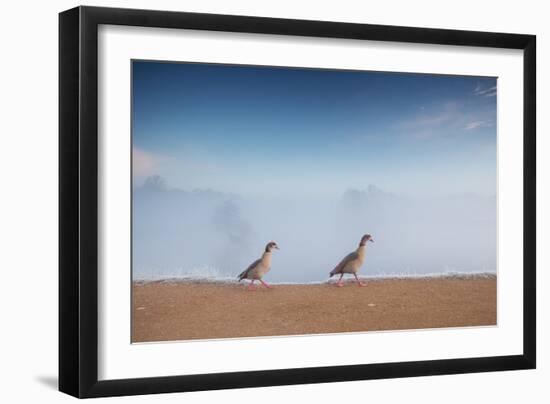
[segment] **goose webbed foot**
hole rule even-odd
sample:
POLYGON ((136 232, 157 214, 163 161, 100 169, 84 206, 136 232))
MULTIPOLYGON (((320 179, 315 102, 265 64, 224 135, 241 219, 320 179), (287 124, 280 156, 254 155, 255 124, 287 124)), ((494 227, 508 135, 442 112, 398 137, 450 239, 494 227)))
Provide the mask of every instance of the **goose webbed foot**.
POLYGON ((365 282, 364 284, 363 282, 359 280, 358 276, 355 273, 354 275, 356 280, 358 284, 358 286, 363 287, 367 286, 365 282))

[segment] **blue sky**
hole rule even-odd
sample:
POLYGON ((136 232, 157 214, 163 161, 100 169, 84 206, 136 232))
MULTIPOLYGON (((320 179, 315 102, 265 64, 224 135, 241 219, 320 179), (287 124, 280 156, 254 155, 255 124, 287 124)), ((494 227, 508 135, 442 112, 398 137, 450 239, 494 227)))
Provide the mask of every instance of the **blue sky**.
POLYGON ((496 194, 496 78, 310 69, 133 61, 133 96, 132 134, 134 165, 134 184, 140 184, 149 175, 161 175, 170 187, 185 189, 210 189, 247 195, 276 196, 299 193, 315 196, 341 195, 348 188, 364 189, 370 184, 398 194, 444 195, 460 193, 496 194))

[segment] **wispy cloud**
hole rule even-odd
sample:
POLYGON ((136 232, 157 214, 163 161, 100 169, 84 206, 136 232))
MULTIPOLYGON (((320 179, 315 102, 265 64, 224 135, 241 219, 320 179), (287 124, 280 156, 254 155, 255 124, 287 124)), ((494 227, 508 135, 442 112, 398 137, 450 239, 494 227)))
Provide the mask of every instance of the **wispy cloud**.
POLYGON ((409 119, 400 122, 399 127, 406 129, 416 129, 423 130, 439 126, 446 123, 453 121, 456 117, 458 113, 458 109, 456 103, 448 102, 441 108, 434 110, 428 111, 424 108, 421 109, 423 112, 409 119))
POLYGON ((473 130, 478 128, 489 127, 493 126, 495 124, 491 121, 487 120, 476 120, 478 121, 473 121, 466 124, 467 125, 463 128, 466 130, 473 130))
POLYGON ((464 118, 463 113, 456 102, 447 102, 442 105, 431 108, 421 108, 421 112, 402 121, 396 124, 396 128, 402 132, 408 138, 420 140, 425 140, 430 139, 442 133, 442 129, 450 128, 460 126, 456 123, 463 121, 464 118))
POLYGON ((496 96, 497 92, 497 87, 496 85, 491 87, 485 88, 484 88, 478 83, 475 89, 474 90, 474 94, 480 96, 489 97, 496 96))
MULTIPOLYGON (((456 132, 461 130, 472 131, 481 128, 485 128, 494 126, 494 119, 481 110, 473 109, 469 109, 463 104, 456 102, 448 102, 440 106, 426 109, 415 115, 398 123, 397 127, 407 138, 419 140, 428 140, 437 137, 444 136, 452 131, 456 132)), ((487 90, 477 89, 478 93, 489 94, 487 90)))

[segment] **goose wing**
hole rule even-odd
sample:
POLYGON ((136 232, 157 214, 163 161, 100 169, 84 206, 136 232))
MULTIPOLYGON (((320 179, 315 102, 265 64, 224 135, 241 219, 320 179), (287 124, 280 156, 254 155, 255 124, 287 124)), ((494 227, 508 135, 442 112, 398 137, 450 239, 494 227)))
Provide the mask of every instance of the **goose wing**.
POLYGON ((248 268, 238 275, 238 280, 240 281, 247 278, 249 272, 257 266, 261 261, 261 259, 257 259, 251 264, 250 264, 248 268))
POLYGON ((359 257, 357 252, 352 252, 342 259, 338 265, 330 272, 330 276, 332 276, 341 272, 349 262, 355 260, 359 257))

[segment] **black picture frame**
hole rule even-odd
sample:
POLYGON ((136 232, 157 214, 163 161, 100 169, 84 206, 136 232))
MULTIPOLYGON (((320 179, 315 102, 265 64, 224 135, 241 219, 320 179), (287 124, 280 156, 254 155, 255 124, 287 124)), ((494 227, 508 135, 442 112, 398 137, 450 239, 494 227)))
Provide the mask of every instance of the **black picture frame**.
POLYGON ((528 35, 403 27, 302 20, 110 8, 79 7, 59 13, 59 24, 59 390, 79 398, 285 385, 495 371, 536 368, 536 240, 535 203, 536 183, 536 36, 528 35), (523 298, 523 354, 506 356, 288 369, 98 381, 98 190, 98 28, 100 24, 235 32, 416 43, 519 49, 523 51, 524 68, 523 111, 524 169, 523 298))

